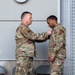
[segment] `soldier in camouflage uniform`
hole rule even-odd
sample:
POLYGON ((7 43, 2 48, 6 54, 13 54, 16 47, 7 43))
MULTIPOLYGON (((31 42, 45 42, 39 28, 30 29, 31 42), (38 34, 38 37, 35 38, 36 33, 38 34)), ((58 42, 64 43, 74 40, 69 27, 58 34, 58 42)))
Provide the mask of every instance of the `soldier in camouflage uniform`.
POLYGON ((32 67, 33 57, 34 57, 36 53, 35 47, 35 43, 38 39, 39 41, 43 40, 43 41, 47 39, 48 37, 49 34, 50 36, 51 31, 46 32, 42 33, 38 33, 36 34, 28 27, 32 22, 32 13, 28 12, 23 12, 21 16, 21 22, 20 26, 16 29, 16 34, 15 39, 16 37, 15 41, 16 39, 16 71, 15 75, 32 75, 32 67))
POLYGON ((49 53, 48 57, 49 56, 48 60, 50 63, 50 75, 62 75, 63 69, 64 61, 66 57, 66 51, 65 47, 66 43, 65 36, 66 38, 66 29, 59 24, 58 25, 57 18, 57 17, 53 15, 52 15, 48 17, 47 20, 48 26, 52 28, 52 32, 50 36, 49 49, 48 55, 49 53))

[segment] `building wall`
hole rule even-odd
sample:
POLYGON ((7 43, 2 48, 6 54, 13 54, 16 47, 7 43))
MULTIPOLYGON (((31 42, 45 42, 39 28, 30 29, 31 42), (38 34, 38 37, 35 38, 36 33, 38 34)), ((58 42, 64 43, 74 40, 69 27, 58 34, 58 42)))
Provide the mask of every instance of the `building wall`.
MULTIPOLYGON (((6 0, 1 0, 0 5, 1 12, 0 13, 0 36, 1 34, 0 40, 1 44, 0 45, 0 60, 15 60, 15 47, 16 49, 15 45, 16 47, 15 42, 15 32, 17 27, 19 26, 20 22, 20 17, 22 13, 22 12, 26 11, 30 11, 33 15, 33 21, 32 26, 29 27, 35 32, 38 33, 45 32, 50 29, 47 24, 46 22, 46 18, 50 15, 52 15, 50 14, 58 16, 58 14, 60 15, 58 12, 58 1, 60 0, 28 0, 28 2, 23 4, 20 4, 18 3, 14 0, 10 0, 4 1, 6 0), (4 34, 6 35, 3 35, 4 34)), ((37 53, 37 58, 44 59, 48 58, 47 57, 48 43, 49 42, 46 42, 42 44, 40 43, 41 44, 37 44, 37 51, 38 55, 37 53), (42 52, 43 50, 43 54, 39 54, 42 52)))
MULTIPOLYGON (((3 61, 5 60, 1 61, 0 62, 0 66, 3 66, 6 70, 7 71, 6 75, 12 75, 13 68, 15 67, 16 63, 16 61, 14 60, 9 60, 3 61)), ((41 65, 49 65, 48 61, 46 60, 37 60, 33 61, 33 67, 35 73, 36 68, 41 65)))
MULTIPOLYGON (((15 37, 15 31, 18 26, 19 26, 20 22, 20 16, 23 11, 28 11, 32 12, 33 16, 33 22, 32 26, 30 26, 32 30, 33 29, 34 32, 43 32, 49 30, 49 29, 46 23, 46 18, 50 15, 52 14, 58 16, 61 14, 59 13, 58 12, 58 1, 60 0, 28 0, 28 2, 23 4, 20 4, 18 3, 14 0, 0 0, 0 43, 1 41, 0 48, 0 66, 4 66, 5 67, 7 71, 7 75, 12 75, 12 70, 15 65, 16 65, 15 52, 15 39, 14 41, 15 37)), ((37 66, 45 64, 49 64, 47 60, 48 54, 47 56, 48 49, 47 51, 48 47, 48 41, 42 44, 37 44, 36 42, 37 50, 37 56, 34 61, 33 64, 34 68, 36 69, 37 66)))
POLYGON ((61 17, 61 21, 62 27, 63 25, 66 29, 66 57, 64 65, 64 75, 72 75, 72 61, 71 52, 72 54, 71 45, 71 33, 72 35, 71 31, 71 27, 70 29, 71 23, 71 0, 61 0, 61 15, 60 13, 61 17))

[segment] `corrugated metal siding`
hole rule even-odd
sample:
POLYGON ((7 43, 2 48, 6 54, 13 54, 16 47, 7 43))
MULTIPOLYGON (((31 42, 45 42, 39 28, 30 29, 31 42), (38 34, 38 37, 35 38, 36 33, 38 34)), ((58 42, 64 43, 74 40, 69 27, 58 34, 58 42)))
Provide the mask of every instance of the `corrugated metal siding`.
POLYGON ((72 65, 72 74, 75 75, 75 0, 72 0, 72 15, 71 13, 72 17, 72 20, 71 18, 72 23, 71 30, 72 34, 71 38, 72 36, 71 42, 72 42, 71 46, 72 44, 72 61, 73 59, 72 63, 73 67, 72 65))
POLYGON ((72 47, 71 46, 72 45, 71 42, 72 40, 71 40, 71 36, 72 34, 71 34, 71 27, 72 27, 72 24, 71 24, 71 11, 72 11, 72 9, 70 9, 71 8, 72 0, 60 0, 61 1, 61 7, 60 7, 61 9, 60 9, 60 20, 61 20, 61 25, 63 25, 66 28, 66 58, 64 63, 64 72, 63 72, 63 75, 74 75, 72 73, 73 70, 72 69, 73 67, 72 67, 72 64, 73 62, 72 61, 73 59, 72 59, 72 47), (71 26, 71 27, 70 26, 71 26), (71 34, 71 35, 70 35, 71 34))

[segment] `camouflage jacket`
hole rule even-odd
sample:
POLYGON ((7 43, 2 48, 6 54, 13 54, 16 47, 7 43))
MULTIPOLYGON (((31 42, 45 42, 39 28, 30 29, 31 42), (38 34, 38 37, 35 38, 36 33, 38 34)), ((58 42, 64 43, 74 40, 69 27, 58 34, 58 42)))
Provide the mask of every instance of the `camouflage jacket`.
POLYGON ((49 56, 54 56, 61 59, 65 59, 66 57, 66 47, 65 49, 66 43, 66 39, 65 41, 66 35, 66 29, 60 25, 58 24, 57 26, 53 28, 52 33, 50 37, 49 48, 49 56))
POLYGON ((33 57, 36 53, 35 47, 35 43, 38 39, 38 41, 42 40, 46 40, 48 37, 48 36, 47 32, 42 33, 38 33, 36 34, 31 30, 29 29, 31 28, 24 26, 26 25, 21 24, 16 30, 16 34, 15 38, 16 42, 16 48, 17 46, 16 52, 17 56, 28 56, 33 57))

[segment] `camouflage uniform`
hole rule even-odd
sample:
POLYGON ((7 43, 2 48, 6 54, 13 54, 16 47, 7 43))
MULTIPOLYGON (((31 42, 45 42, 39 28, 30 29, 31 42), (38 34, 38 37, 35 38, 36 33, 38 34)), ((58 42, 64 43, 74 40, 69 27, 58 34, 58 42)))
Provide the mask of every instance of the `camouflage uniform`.
POLYGON ((25 25, 22 24, 17 28, 16 33, 16 40, 15 38, 16 42, 16 49, 17 47, 16 52, 16 74, 14 75, 30 75, 31 74, 32 75, 32 64, 34 55, 36 55, 35 45, 35 41, 40 40, 38 41, 45 40, 48 38, 48 34, 46 32, 44 33, 38 34, 40 33, 35 34, 34 32, 30 30, 30 28, 25 26, 25 25))
POLYGON ((58 24, 59 25, 55 25, 57 26, 53 28, 52 33, 50 37, 49 48, 49 56, 54 56, 55 57, 54 61, 50 62, 50 71, 51 69, 50 75, 61 75, 62 74, 63 66, 64 61, 66 57, 66 51, 65 47, 66 43, 65 36, 66 38, 66 29, 60 25, 58 24))

